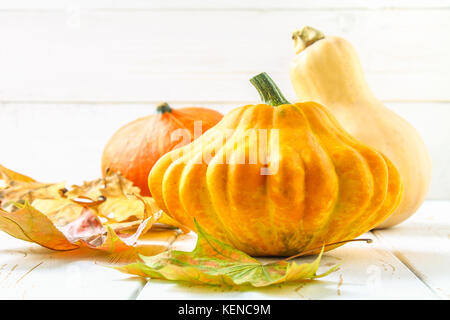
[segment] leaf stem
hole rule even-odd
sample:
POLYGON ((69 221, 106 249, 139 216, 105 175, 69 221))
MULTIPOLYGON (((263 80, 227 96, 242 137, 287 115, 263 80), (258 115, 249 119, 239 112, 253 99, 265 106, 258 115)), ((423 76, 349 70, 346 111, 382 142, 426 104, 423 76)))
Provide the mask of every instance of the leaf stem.
POLYGON ((284 259, 286 261, 288 261, 305 255, 311 252, 313 252, 317 250, 331 246, 348 243, 349 242, 362 242, 371 243, 374 241, 371 239, 366 238, 362 239, 357 239, 345 240, 333 243, 323 245, 322 247, 313 248, 302 252, 284 259))

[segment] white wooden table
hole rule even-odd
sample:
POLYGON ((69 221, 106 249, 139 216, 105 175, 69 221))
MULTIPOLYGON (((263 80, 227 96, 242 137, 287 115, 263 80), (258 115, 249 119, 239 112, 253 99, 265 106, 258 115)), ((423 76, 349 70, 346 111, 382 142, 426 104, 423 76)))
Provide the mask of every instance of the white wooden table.
MULTIPOLYGON (((0 234, 0 299, 200 299, 411 299, 450 299, 450 201, 427 201, 413 217, 396 228, 371 232, 361 236, 373 239, 373 244, 351 243, 325 254, 321 266, 322 270, 334 264, 341 264, 341 268, 336 272, 320 280, 306 282, 293 285, 286 285, 250 290, 232 290, 195 286, 187 286, 166 281, 152 280, 146 282, 141 279, 121 273, 106 266, 124 263, 133 259, 127 254, 105 255, 91 251, 55 252, 11 237, 3 233, 0 234)), ((195 243, 195 237, 183 236, 174 241, 169 231, 164 231, 161 235, 160 250, 164 250, 164 244, 172 242, 172 248, 183 250, 190 250, 195 243)), ((298 261, 309 261, 314 257, 304 257, 298 261)))

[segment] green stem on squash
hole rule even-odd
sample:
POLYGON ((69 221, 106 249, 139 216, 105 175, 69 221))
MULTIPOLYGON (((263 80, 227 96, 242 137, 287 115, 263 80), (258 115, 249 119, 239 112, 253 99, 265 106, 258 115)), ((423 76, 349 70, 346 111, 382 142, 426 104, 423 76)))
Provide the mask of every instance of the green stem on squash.
POLYGON ((250 81, 257 90, 260 96, 263 103, 273 106, 276 106, 284 104, 290 104, 283 95, 280 90, 274 82, 265 72, 264 72, 257 75, 250 79, 250 81))
POLYGON ((163 114, 167 112, 171 112, 172 110, 172 109, 167 102, 163 102, 159 104, 158 104, 156 108, 157 113, 163 114))

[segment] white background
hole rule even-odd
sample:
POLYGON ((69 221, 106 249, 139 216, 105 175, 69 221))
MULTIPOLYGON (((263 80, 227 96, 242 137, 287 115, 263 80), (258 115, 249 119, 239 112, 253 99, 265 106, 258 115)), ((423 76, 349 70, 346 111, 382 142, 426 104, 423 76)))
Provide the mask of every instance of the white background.
POLYGON ((421 133, 431 153, 433 164, 433 177, 429 199, 450 199, 450 125, 450 1, 233 1, 209 1, 179 0, 163 1, 115 0, 68 1, 2 0, 0 8, 0 163, 44 181, 78 182, 100 176, 100 159, 103 147, 113 132, 126 122, 154 112, 155 104, 167 100, 173 107, 206 106, 225 112, 235 107, 259 101, 257 94, 247 79, 265 70, 274 78, 290 100, 296 100, 289 78, 289 65, 294 56, 291 34, 293 30, 307 24, 323 30, 326 34, 343 36, 352 42, 359 54, 369 82, 376 95, 390 107, 411 122, 421 133))

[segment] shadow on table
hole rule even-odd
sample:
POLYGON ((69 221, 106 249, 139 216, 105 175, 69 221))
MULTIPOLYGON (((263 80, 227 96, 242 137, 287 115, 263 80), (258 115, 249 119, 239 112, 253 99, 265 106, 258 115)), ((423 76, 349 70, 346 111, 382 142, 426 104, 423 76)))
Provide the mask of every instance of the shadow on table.
POLYGON ((149 280, 146 286, 139 296, 140 299, 153 299, 158 298, 154 295, 157 291, 159 299, 191 299, 195 300, 200 299, 237 299, 241 300, 250 299, 304 299, 308 300, 312 299, 332 297, 336 297, 337 293, 337 283, 332 281, 316 280, 305 280, 300 282, 289 284, 274 285, 266 287, 255 288, 250 286, 234 288, 229 288, 217 286, 199 285, 195 285, 179 282, 172 282, 161 280, 149 280))

